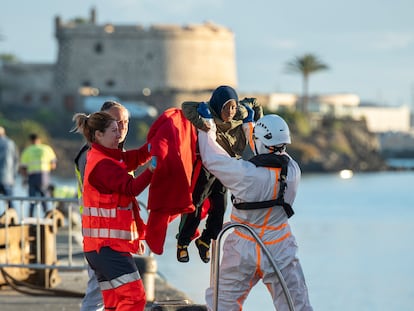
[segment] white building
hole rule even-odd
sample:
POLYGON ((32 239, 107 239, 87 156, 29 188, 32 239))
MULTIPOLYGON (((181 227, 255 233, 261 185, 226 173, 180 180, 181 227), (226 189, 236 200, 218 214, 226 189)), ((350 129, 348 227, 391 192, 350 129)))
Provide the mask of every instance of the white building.
MULTIPOLYGON (((343 93, 345 94, 334 94, 311 96, 309 102, 309 111, 313 114, 324 116, 325 115, 331 115, 339 117, 349 116, 355 119, 365 119, 369 130, 374 133, 395 132, 401 132, 405 133, 409 132, 411 128, 410 115, 410 110, 408 106, 393 107, 389 106, 371 105, 361 103, 359 96, 355 94, 343 93)), ((272 93, 265 95, 255 95, 261 104, 271 111, 275 111, 281 108, 290 108, 295 109, 301 97, 294 94, 280 93, 272 93)))
POLYGON ((410 130, 410 110, 408 106, 395 107, 377 106, 366 106, 362 105, 351 110, 351 116, 356 119, 364 118, 366 121, 368 129, 372 132, 378 133, 391 132, 401 132, 408 133, 410 130))
POLYGON ((337 116, 341 116, 350 115, 351 111, 360 105, 360 99, 358 95, 345 93, 343 94, 332 94, 315 96, 311 98, 309 105, 309 110, 312 112, 317 112, 324 115, 329 114, 337 116))

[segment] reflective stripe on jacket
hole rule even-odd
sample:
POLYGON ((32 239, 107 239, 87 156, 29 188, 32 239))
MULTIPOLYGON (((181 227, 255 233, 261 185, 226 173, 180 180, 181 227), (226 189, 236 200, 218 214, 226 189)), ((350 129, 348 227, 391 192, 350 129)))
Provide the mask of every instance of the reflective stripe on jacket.
POLYGON ((136 253, 138 249, 138 241, 139 235, 134 217, 133 206, 135 198, 121 194, 115 193, 107 194, 101 193, 89 183, 89 175, 100 161, 107 159, 111 160, 114 164, 126 169, 126 165, 122 162, 118 161, 93 148, 88 153, 87 164, 86 164, 83 188, 83 202, 84 204, 82 216, 82 231, 84 239, 84 252, 96 250, 97 251, 104 246, 110 246, 113 250, 136 253))

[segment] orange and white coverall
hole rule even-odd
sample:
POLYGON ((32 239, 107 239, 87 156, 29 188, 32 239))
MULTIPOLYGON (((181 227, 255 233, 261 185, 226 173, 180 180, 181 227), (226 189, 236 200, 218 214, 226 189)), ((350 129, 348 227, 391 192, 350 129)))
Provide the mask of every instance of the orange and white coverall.
MULTIPOLYGON (((227 236, 223 246, 223 254, 219 274, 218 311, 239 311, 253 286, 261 279, 271 294, 275 308, 279 311, 288 311, 289 308, 276 274, 266 256, 248 232, 242 229, 236 229, 227 236)), ((250 210, 240 210, 232 206, 231 221, 249 225, 263 241, 272 255, 288 286, 296 311, 312 311, 308 296, 308 291, 300 263, 297 255, 297 243, 291 231, 286 213, 281 206, 250 210)), ((199 131, 198 137, 201 156, 205 167, 221 181, 231 192, 235 198, 235 203, 248 202, 257 202, 275 199, 279 188, 277 170, 264 167, 257 167, 251 162, 232 158, 217 144, 214 124, 209 132, 199 131)), ((284 198, 286 203, 293 205, 301 175, 300 169, 297 163, 291 158, 287 171, 287 186, 284 198)), ((213 305, 213 287, 206 289, 206 300, 208 309, 211 310, 213 305)))

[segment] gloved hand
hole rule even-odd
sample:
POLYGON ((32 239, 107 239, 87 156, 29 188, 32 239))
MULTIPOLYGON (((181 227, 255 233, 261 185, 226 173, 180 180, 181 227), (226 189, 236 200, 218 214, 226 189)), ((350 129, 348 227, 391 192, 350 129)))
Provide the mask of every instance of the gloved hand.
POLYGON ((157 166, 157 156, 152 156, 150 162, 149 169, 152 173, 156 168, 157 166))
POLYGON ((253 122, 254 120, 254 111, 250 106, 250 105, 243 103, 242 104, 246 109, 248 114, 246 118, 244 120, 243 118, 243 123, 253 122))
POLYGON ((208 119, 212 119, 213 117, 207 103, 205 102, 203 102, 199 104, 197 108, 197 112, 199 113, 202 118, 208 119))
POLYGON ((258 105, 257 100, 256 98, 252 97, 251 98, 245 97, 245 98, 239 101, 239 103, 243 105, 244 107, 246 104, 252 107, 253 108, 258 105))

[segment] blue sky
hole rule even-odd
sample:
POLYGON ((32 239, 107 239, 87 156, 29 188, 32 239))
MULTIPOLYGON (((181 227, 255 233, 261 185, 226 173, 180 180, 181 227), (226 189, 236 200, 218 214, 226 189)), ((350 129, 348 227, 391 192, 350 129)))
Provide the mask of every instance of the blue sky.
POLYGON ((414 0, 350 0, 346 1, 332 0, 289 1, 271 0, 175 0, 73 0, 69 1, 47 0, 14 0, 0 3, 0 53, 12 53, 24 62, 52 62, 56 61, 57 45, 54 36, 54 18, 57 14, 65 21, 78 17, 88 18, 92 7, 96 7, 98 23, 131 24, 149 25, 170 23, 182 25, 190 23, 202 23, 207 20, 228 27, 235 33, 238 76, 238 90, 244 92, 278 92, 301 93, 301 76, 285 73, 285 64, 296 56, 313 53, 330 66, 330 70, 314 74, 310 80, 310 92, 319 94, 334 93, 356 93, 363 100, 389 105, 409 105, 414 108, 414 19, 412 15, 414 8, 414 0))

